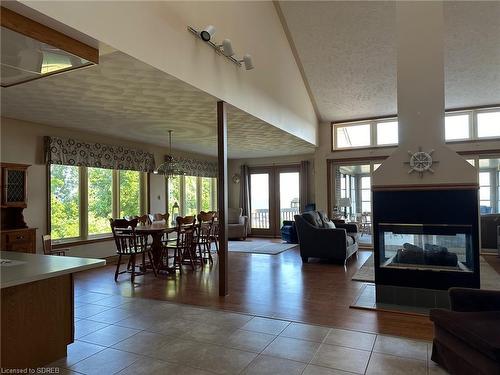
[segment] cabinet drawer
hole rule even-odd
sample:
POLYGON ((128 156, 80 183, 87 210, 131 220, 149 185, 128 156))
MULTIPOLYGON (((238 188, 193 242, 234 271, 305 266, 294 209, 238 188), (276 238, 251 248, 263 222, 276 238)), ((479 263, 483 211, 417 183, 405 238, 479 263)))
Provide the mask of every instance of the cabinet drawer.
POLYGON ((35 253, 36 249, 35 242, 36 230, 31 228, 24 230, 18 230, 2 232, 1 235, 1 250, 10 251, 24 252, 35 253))
POLYGON ((30 231, 15 231, 17 232, 13 232, 5 233, 5 240, 6 244, 12 244, 18 242, 27 242, 31 243, 33 240, 33 233, 30 231))

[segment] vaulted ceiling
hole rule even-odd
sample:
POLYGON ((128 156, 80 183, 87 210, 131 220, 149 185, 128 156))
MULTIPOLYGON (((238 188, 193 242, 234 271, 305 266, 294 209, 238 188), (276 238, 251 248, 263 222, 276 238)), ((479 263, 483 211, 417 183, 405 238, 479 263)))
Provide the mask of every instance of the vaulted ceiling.
MULTIPOLYGON (((216 98, 121 52, 113 52, 101 57, 99 65, 41 79, 2 89, 2 116, 56 126, 76 129, 164 146, 168 145, 168 130, 173 129, 174 148, 209 155, 217 155, 216 120, 216 98)), ((257 157, 313 153, 314 146, 296 137, 231 106, 228 111, 228 153, 231 158, 257 157)))
MULTIPOLYGON (((397 102, 396 81, 397 77, 396 56, 396 2, 320 1, 281 1, 279 4, 292 41, 322 121, 334 121, 397 114, 397 102)), ((500 2, 458 2, 444 2, 445 39, 445 100, 447 109, 500 103, 500 2)))

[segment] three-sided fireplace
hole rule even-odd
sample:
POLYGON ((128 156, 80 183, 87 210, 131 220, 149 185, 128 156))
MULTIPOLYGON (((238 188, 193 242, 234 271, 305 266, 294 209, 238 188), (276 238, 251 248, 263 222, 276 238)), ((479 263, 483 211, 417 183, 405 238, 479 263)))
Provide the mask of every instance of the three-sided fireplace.
POLYGON ((477 186, 466 187, 423 189, 382 189, 373 191, 375 275, 377 303, 399 304, 424 307, 447 306, 446 290, 451 286, 479 287, 479 240, 477 186))

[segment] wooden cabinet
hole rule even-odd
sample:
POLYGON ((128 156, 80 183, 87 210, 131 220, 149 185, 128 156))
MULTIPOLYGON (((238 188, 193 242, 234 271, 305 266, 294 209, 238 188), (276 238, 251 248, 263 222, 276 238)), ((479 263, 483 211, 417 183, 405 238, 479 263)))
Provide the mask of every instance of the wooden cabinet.
POLYGON ((1 216, 0 249, 6 251, 12 251, 32 253, 36 253, 36 228, 29 228, 24 220, 23 211, 27 206, 27 172, 29 165, 9 163, 1 163, 1 176, 0 180, 1 186, 1 216))
POLYGON ((6 163, 2 163, 1 166, 2 201, 2 207, 16 207, 27 208, 27 169, 29 165, 6 163))

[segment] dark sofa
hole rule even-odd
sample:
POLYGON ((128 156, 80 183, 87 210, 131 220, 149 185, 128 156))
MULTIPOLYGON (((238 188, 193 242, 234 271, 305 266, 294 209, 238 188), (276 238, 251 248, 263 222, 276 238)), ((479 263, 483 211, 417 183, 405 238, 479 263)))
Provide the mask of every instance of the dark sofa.
POLYGON ((334 224, 322 211, 305 212, 300 215, 295 215, 295 220, 299 243, 301 256, 304 263, 307 263, 309 257, 327 259, 338 262, 345 263, 358 249, 358 236, 357 225, 353 224, 334 224))
POLYGON ((464 375, 474 374, 483 375, 500 375, 500 291, 495 291, 461 288, 450 288, 449 293, 451 310, 441 309, 431 309, 430 318, 434 323, 434 336, 432 354, 432 360, 440 365, 451 374, 464 375))

